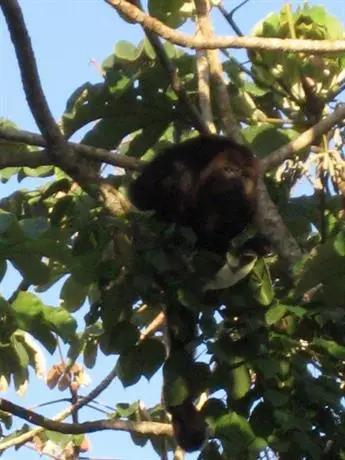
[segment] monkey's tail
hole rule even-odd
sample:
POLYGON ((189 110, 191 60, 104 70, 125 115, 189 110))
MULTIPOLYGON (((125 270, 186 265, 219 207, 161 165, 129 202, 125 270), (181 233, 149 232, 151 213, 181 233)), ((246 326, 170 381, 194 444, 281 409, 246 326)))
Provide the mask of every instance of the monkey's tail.
POLYGON ((206 440, 207 428, 203 415, 197 410, 193 402, 196 396, 193 390, 193 384, 194 344, 196 337, 197 314, 176 301, 173 305, 166 306, 166 314, 167 332, 169 344, 168 356, 164 368, 164 397, 167 409, 172 417, 172 423, 175 437, 178 445, 188 452, 192 452, 200 449, 206 440))
POLYGON ((175 437, 178 445, 187 452, 192 452, 200 449, 206 440, 206 424, 203 416, 196 408, 192 401, 190 399, 186 399, 182 404, 175 406, 168 406, 167 409, 170 413, 172 417, 172 423, 175 437))

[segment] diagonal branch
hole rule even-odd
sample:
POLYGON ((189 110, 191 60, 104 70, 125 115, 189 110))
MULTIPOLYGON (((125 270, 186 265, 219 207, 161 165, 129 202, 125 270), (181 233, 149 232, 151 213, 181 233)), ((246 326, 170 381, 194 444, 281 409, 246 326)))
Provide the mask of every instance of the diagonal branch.
POLYGON ((206 39, 198 37, 193 37, 180 31, 172 29, 160 21, 143 12, 138 8, 126 0, 104 0, 109 4, 113 6, 131 21, 142 24, 142 26, 154 32, 161 37, 177 45, 194 49, 243 48, 261 50, 270 50, 278 52, 284 51, 295 52, 303 52, 313 54, 325 54, 345 52, 345 40, 318 40, 286 39, 255 37, 249 37, 223 36, 206 39))
MULTIPOLYGON (((272 243, 278 253, 291 263, 297 262, 300 258, 302 254, 300 249, 281 219, 274 205, 270 199, 266 189, 262 178, 260 178, 258 186, 259 193, 258 210, 256 217, 257 224, 262 232, 272 243)), ((326 133, 335 125, 345 118, 345 104, 340 104, 331 115, 325 118, 293 140, 287 144, 273 152, 266 158, 261 161, 261 170, 262 174, 269 169, 276 167, 284 161, 308 146, 318 137, 326 133)))
POLYGON ((264 172, 270 169, 278 166, 283 162, 288 159, 301 150, 312 144, 313 141, 320 136, 326 133, 345 118, 345 104, 339 104, 334 111, 334 112, 320 121, 312 127, 282 147, 272 152, 269 156, 262 160, 261 165, 262 171, 264 172))
MULTIPOLYGON (((68 147, 58 127, 50 110, 41 85, 35 57, 32 47, 30 36, 26 27, 23 15, 17 0, 1 1, 1 7, 7 23, 10 34, 15 50, 19 67, 23 86, 28 104, 32 114, 47 144, 48 152, 56 164, 63 163, 63 156, 74 157, 73 153, 68 147)), ((71 167, 71 161, 67 162, 71 167)))

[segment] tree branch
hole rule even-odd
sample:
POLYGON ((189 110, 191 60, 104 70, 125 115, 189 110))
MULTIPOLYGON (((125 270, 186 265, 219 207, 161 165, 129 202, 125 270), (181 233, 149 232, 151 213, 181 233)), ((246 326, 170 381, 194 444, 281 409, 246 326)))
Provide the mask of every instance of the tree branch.
POLYGON ((195 49, 242 48, 260 50, 270 50, 278 52, 284 51, 295 52, 303 52, 313 54, 325 54, 345 52, 345 40, 318 40, 286 39, 255 37, 247 37, 223 36, 207 39, 197 37, 193 37, 177 30, 172 29, 160 21, 143 12, 126 0, 105 0, 105 2, 113 6, 131 21, 142 24, 146 28, 174 44, 195 49))
POLYGON ((307 147, 318 137, 326 133, 334 126, 345 118, 345 104, 339 104, 334 111, 334 112, 320 121, 312 127, 290 142, 282 147, 274 151, 267 157, 261 161, 261 170, 264 172, 270 169, 278 166, 283 162, 291 157, 299 151, 307 147))
MULTIPOLYGON (((238 142, 243 142, 243 138, 240 131, 239 126, 232 110, 227 86, 224 81, 223 70, 218 54, 218 50, 207 50, 206 53, 209 65, 211 80, 214 86, 214 91, 216 102, 219 108, 223 128, 227 135, 231 137, 238 142)), ((196 11, 201 34, 204 39, 211 40, 214 34, 209 12, 210 7, 208 0, 195 0, 196 11)))
POLYGON ((114 430, 138 433, 144 435, 167 436, 171 437, 173 435, 171 425, 167 423, 151 422, 137 422, 117 420, 102 419, 90 422, 76 423, 68 423, 56 421, 45 417, 35 412, 13 403, 3 398, 0 398, 0 409, 10 413, 33 424, 38 425, 46 429, 66 434, 79 434, 90 433, 107 430, 114 430))
POLYGON ((68 174, 88 193, 103 204, 111 214, 116 215, 126 212, 130 208, 130 203, 122 194, 112 187, 91 168, 87 168, 87 162, 78 162, 75 153, 69 146, 59 129, 51 113, 41 86, 35 58, 30 39, 19 4, 17 0, 8 0, 0 3, 8 26, 17 57, 24 89, 30 109, 41 132, 47 144, 47 152, 51 161, 62 169, 68 174))
MULTIPOLYGON (((118 154, 101 148, 97 148, 72 142, 68 142, 68 146, 78 154, 86 158, 91 160, 109 164, 129 170, 140 170, 143 163, 133 158, 118 154)), ((36 167, 44 165, 55 164, 48 157, 43 150, 39 150, 28 153, 9 151, 8 154, 1 152, 0 161, 0 168, 12 166, 23 166, 36 167)), ((19 142, 29 145, 33 145, 43 147, 47 147, 47 143, 42 136, 31 132, 13 129, 8 127, 0 126, 0 139, 8 141, 19 142)))
POLYGON ((288 264, 295 264, 302 256, 302 252, 297 242, 288 229, 277 210, 276 206, 272 201, 269 195, 262 176, 258 180, 258 206, 255 218, 256 223, 261 233, 270 241, 277 252, 288 264))
MULTIPOLYGON (((276 209, 268 194, 262 178, 261 178, 258 185, 259 196, 258 205, 258 210, 256 216, 256 222, 262 233, 270 240, 277 251, 283 258, 291 263, 297 262, 300 258, 302 254, 295 240, 286 227, 276 209)), ((345 104, 340 104, 331 115, 328 116, 287 144, 273 152, 266 158, 261 161, 261 172, 263 173, 269 169, 277 166, 304 148, 310 145, 316 138, 329 131, 335 125, 345 118, 345 104)))
MULTIPOLYGON (((26 27, 23 15, 17 0, 8 0, 1 2, 1 5, 15 50, 20 71, 23 86, 27 101, 32 114, 47 144, 48 152, 52 160, 57 164, 65 163, 66 168, 71 170, 72 164, 71 159, 74 160, 73 152, 69 149, 67 144, 58 127, 50 110, 41 85, 35 57, 33 50, 29 34, 26 27), (64 158, 69 158, 66 162, 64 158)), ((73 166, 73 170, 77 168, 73 166)))
MULTIPOLYGON (((86 396, 82 398, 75 404, 66 409, 52 419, 56 421, 60 421, 64 419, 88 404, 96 398, 107 388, 117 375, 116 367, 115 365, 108 375, 86 396)), ((0 452, 6 450, 7 448, 22 444, 30 440, 39 433, 43 431, 45 428, 39 427, 22 434, 17 437, 4 442, 0 442, 0 452)))
MULTIPOLYGON (((263 172, 276 167, 299 151, 311 144, 313 140, 329 131, 334 126, 345 118, 345 104, 339 104, 334 111, 334 112, 294 139, 287 144, 274 151, 267 157, 261 160, 261 169, 263 172)), ((78 154, 91 160, 109 164, 129 170, 140 171, 144 165, 142 161, 106 150, 72 142, 68 142, 69 147, 74 150, 78 154)), ((35 168, 40 166, 52 164, 44 154, 44 150, 40 150, 27 153, 12 151, 7 152, 2 152, 0 158, 0 168, 11 167, 22 167, 26 166, 35 168)), ((42 136, 32 132, 0 126, 0 139, 12 142, 20 142, 24 144, 46 147, 46 142, 42 136)))

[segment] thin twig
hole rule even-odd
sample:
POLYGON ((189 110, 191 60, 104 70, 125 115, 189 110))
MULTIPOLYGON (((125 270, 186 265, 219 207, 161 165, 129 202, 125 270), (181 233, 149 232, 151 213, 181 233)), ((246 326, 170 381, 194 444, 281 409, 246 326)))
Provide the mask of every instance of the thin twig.
POLYGON ((235 7, 229 12, 224 7, 223 3, 219 3, 217 6, 220 11, 230 26, 236 34, 238 36, 245 36, 237 25, 233 17, 236 12, 243 6, 250 1, 248 0, 243 0, 242 2, 235 7))
MULTIPOLYGON (((82 398, 75 404, 64 410, 54 417, 53 420, 58 421, 62 420, 69 416, 83 407, 87 405, 96 398, 107 388, 117 375, 116 367, 115 365, 108 375, 86 396, 82 398)), ((41 432, 44 431, 44 427, 38 427, 20 435, 17 437, 0 443, 0 452, 5 450, 10 447, 23 444, 28 441, 41 432)))

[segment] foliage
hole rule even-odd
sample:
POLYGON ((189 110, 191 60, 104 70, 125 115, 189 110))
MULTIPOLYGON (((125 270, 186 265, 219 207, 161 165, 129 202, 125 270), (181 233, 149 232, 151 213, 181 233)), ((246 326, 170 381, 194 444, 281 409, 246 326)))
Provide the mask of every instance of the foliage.
MULTIPOLYGON (((0 298, 0 390, 13 383, 16 389, 23 392, 28 382, 30 366, 39 374, 41 347, 53 354, 60 339, 68 346, 67 368, 58 364, 48 373, 47 385, 64 390, 73 382, 77 388, 83 375, 80 358, 90 370, 101 354, 117 356, 116 374, 124 386, 135 385, 142 376, 149 380, 162 366, 165 356, 160 329, 144 340, 141 334, 167 303, 178 299, 188 309, 200 312, 198 362, 193 370, 195 384, 199 393, 207 391, 210 396, 202 410, 218 441, 210 440, 199 459, 256 459, 263 450, 284 459, 345 458, 345 417, 343 401, 345 346, 345 236, 342 189, 323 159, 335 144, 340 151, 342 133, 331 132, 326 146, 318 140, 319 156, 308 150, 282 168, 267 174, 267 186, 287 225, 304 250, 305 256, 289 275, 276 254, 261 258, 251 255, 239 260, 233 251, 228 257, 234 264, 232 273, 219 271, 216 283, 210 277, 218 263, 213 255, 194 251, 194 236, 190 230, 168 227, 155 221, 151 214, 134 212, 113 217, 56 167, 1 169, 3 183, 15 175, 19 181, 35 176, 37 185, 33 191, 21 189, 0 201, 0 278, 4 278, 12 266, 20 273, 23 281, 10 299, 0 298), (322 189, 314 191, 313 196, 291 197, 292 187, 307 172, 317 177, 322 164, 322 189), (59 306, 46 306, 39 295, 62 281, 59 306), (76 312, 85 304, 91 310, 77 332, 76 312), (155 281, 161 275, 169 278, 169 285, 164 293, 155 281), (306 169, 311 158, 315 160, 311 171, 306 169)), ((117 150, 120 154, 148 160, 163 147, 191 135, 191 124, 148 40, 144 39, 137 47, 126 41, 118 42, 113 53, 103 62, 104 80, 97 84, 85 83, 75 90, 67 102, 60 125, 67 139, 92 122, 81 142, 93 146, 117 150)), ((257 154, 263 158, 318 120, 341 90, 344 58, 336 55, 326 57, 257 51, 248 53, 250 77, 245 76, 239 63, 231 56, 224 63, 236 118, 245 123, 243 133, 257 154)), ((286 5, 280 13, 270 15, 254 30, 257 36, 333 39, 345 36, 341 25, 322 8, 305 4, 294 13, 286 5)), ((194 56, 165 42, 164 48, 193 104, 198 103, 194 56)), ((150 0, 149 11, 172 27, 180 26, 192 13, 190 2, 150 0)), ((157 406, 144 410, 137 404, 119 403, 111 415, 114 419, 168 421, 157 393, 157 406)), ((60 445, 80 445, 86 438, 44 432, 34 442, 45 444, 49 438, 60 445)), ((174 447, 173 439, 164 444, 159 437, 132 434, 133 442, 141 446, 149 441, 160 456, 165 449, 174 447)), ((125 193, 132 174, 114 175, 106 167, 103 174, 125 193)), ((0 151, 31 151, 32 147, 17 143, 0 141, 0 151)), ((8 430, 12 424, 8 414, 0 412, 0 423, 8 430)), ((184 383, 177 381, 174 387, 176 398, 184 392, 184 383)))

